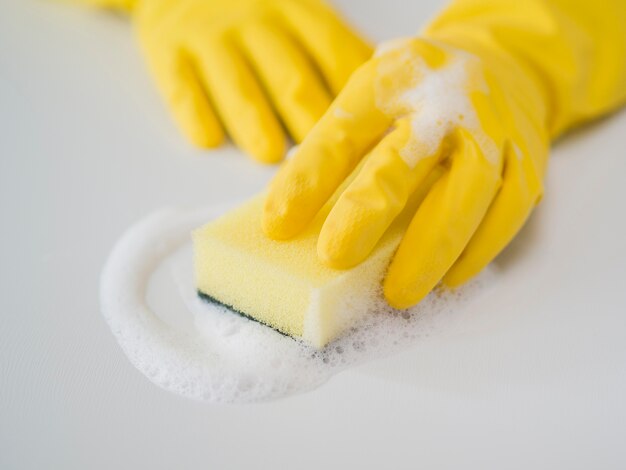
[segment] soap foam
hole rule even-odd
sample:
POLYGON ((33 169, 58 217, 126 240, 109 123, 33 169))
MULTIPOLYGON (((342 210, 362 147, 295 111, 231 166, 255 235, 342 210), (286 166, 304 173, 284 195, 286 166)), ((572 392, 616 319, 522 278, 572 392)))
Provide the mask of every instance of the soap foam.
MULTIPOLYGON (((457 128, 464 128, 470 133, 489 162, 497 165, 500 153, 496 144, 484 131, 468 95, 473 90, 489 95, 489 90, 482 74, 480 62, 475 56, 465 51, 454 49, 442 43, 436 43, 438 47, 447 51, 452 59, 441 68, 433 69, 420 57, 415 55, 408 46, 411 40, 403 38, 382 43, 377 49, 376 56, 381 57, 389 53, 404 49, 405 53, 401 57, 402 63, 411 68, 413 77, 421 77, 414 86, 402 91, 398 97, 390 101, 388 96, 377 96, 376 106, 382 111, 390 115, 409 115, 412 131, 410 140, 400 151, 400 155, 410 168, 414 168, 421 159, 434 155, 444 138, 457 128)), ((381 70, 381 75, 385 76, 385 72, 381 70)))
POLYGON ((405 311, 394 310, 383 301, 381 292, 373 293, 371 301, 365 307, 361 299, 346 299, 346 308, 365 308, 367 312, 360 323, 354 326, 341 338, 318 350, 220 306, 206 302, 198 297, 193 280, 190 230, 224 213, 226 207, 197 210, 163 209, 141 221, 127 231, 115 246, 104 268, 101 279, 101 308, 104 316, 122 348, 132 363, 154 383, 167 390, 192 399, 216 403, 256 402, 273 399, 315 388, 341 370, 409 347, 445 323, 452 313, 459 310, 471 292, 476 290, 480 282, 453 293, 434 292, 417 306, 405 311), (165 265, 170 267, 169 285, 159 288, 179 298, 182 314, 192 315, 193 327, 188 331, 168 324, 157 314, 159 306, 150 307, 148 292, 153 275, 165 265))

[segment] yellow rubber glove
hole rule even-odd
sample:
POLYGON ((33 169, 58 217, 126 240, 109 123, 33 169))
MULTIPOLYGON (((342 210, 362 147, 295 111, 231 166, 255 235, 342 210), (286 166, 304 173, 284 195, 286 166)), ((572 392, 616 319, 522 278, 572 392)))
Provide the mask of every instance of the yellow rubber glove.
POLYGON ((265 206, 264 229, 271 238, 288 239, 301 231, 361 162, 335 203, 322 228, 317 247, 319 258, 329 266, 340 269, 352 267, 366 258, 412 194, 423 189, 433 171, 442 172, 418 208, 391 263, 384 284, 384 293, 391 306, 404 309, 417 303, 441 281, 450 286, 460 285, 487 265, 516 235, 541 197, 550 140, 572 126, 610 111, 626 101, 626 2, 620 0, 458 0, 430 25, 420 38, 394 41, 381 47, 375 56, 355 72, 346 86, 291 159, 284 164, 270 186, 265 206))
POLYGON ((80 1, 127 10, 133 19, 152 72, 180 127, 192 142, 201 147, 215 147, 222 143, 225 130, 239 147, 258 161, 272 163, 282 159, 286 145, 286 137, 282 125, 296 142, 300 142, 321 116, 355 69, 372 55, 370 47, 341 21, 322 0, 82 0, 80 1))

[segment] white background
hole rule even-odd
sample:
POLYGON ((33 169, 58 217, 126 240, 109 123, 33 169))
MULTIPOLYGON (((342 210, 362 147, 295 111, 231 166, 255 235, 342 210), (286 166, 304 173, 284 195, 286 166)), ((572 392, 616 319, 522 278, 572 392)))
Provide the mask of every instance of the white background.
MULTIPOLYGON (((261 190, 276 169, 256 165, 231 148, 209 153, 192 150, 178 135, 147 74, 129 25, 123 18, 50 2, 1 0, 0 13, 0 395, 0 468, 218 468, 477 468, 626 469, 626 180, 626 113, 621 113, 563 140, 552 153, 545 200, 516 241, 496 262, 500 282, 480 294, 450 327, 404 353, 342 373, 314 392, 262 405, 214 406, 188 401, 155 387, 129 364, 98 312, 98 277, 109 250, 125 228, 154 209, 170 204, 203 205, 245 197, 261 190)), ((414 33, 434 14, 439 1, 345 0, 338 2, 347 17, 376 40, 414 33)))

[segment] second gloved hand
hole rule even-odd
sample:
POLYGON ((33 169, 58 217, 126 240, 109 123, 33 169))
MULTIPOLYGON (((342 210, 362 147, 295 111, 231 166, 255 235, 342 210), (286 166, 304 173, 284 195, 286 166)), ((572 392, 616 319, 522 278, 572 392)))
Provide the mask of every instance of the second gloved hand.
POLYGON ((369 46, 346 26, 329 7, 319 0, 127 0, 126 5, 130 10, 151 69, 180 127, 190 140, 200 147, 214 147, 222 143, 225 133, 229 134, 235 144, 258 161, 270 163, 280 160, 285 152, 286 140, 281 121, 292 138, 298 142, 303 139, 347 80, 352 71, 368 58, 371 52, 369 46))

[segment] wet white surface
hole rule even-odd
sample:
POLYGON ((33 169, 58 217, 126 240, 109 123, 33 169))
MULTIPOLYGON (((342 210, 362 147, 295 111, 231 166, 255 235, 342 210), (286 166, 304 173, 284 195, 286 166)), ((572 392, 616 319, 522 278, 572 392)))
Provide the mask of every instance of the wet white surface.
MULTIPOLYGON (((626 464, 623 436, 626 432, 626 262, 626 224, 624 215, 626 160, 623 149, 626 115, 622 113, 561 141, 551 160, 545 199, 521 235, 493 266, 501 280, 477 299, 451 327, 399 354, 341 373, 313 392, 260 405, 208 405, 177 397, 153 385, 128 362, 99 312, 98 285, 102 266, 113 245, 126 228, 155 209, 168 204, 194 206, 244 198, 261 190, 275 169, 253 165, 232 148, 208 154, 190 149, 177 135, 155 92, 124 20, 46 2, 4 0, 0 17, 0 206, 2 229, 0 280, 0 468, 247 468, 251 467, 360 468, 623 468, 626 464)), ((339 2, 350 17, 377 40, 410 34, 434 11, 436 2, 407 2, 396 0, 385 2, 343 0, 339 2)))

